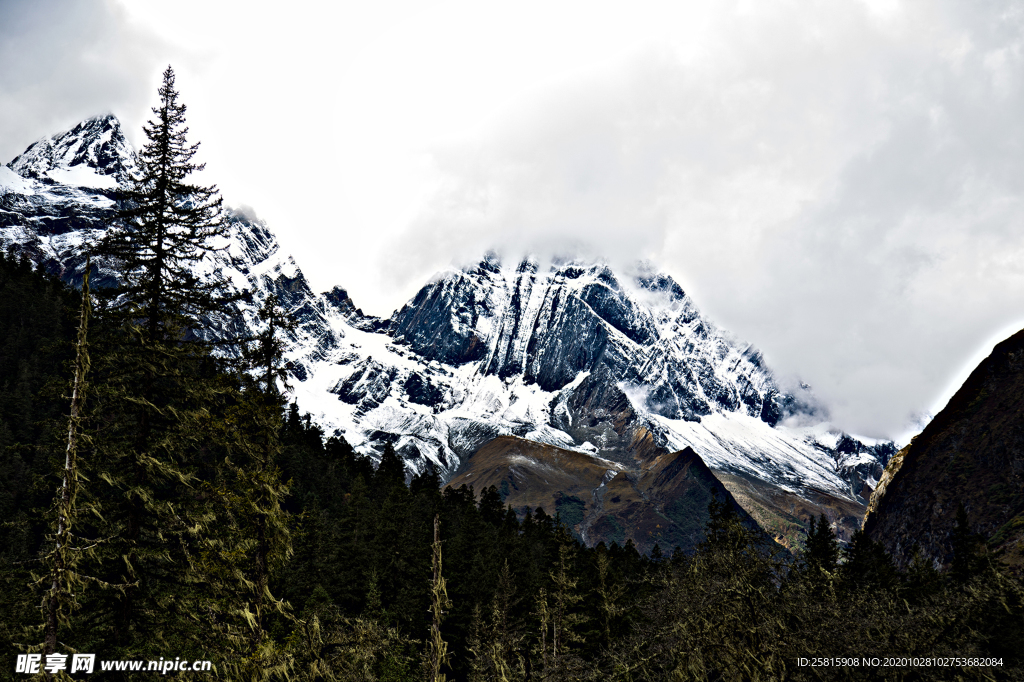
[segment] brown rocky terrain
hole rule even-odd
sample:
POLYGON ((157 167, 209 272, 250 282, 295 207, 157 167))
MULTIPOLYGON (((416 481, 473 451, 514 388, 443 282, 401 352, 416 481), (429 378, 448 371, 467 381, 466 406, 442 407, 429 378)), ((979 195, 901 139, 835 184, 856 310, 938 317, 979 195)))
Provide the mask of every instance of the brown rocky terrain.
MULTIPOLYGON (((615 383, 604 379, 602 370, 583 382, 564 402, 556 413, 557 425, 579 442, 600 443, 598 454, 628 468, 648 468, 668 453, 651 430, 655 425, 639 416, 627 397, 615 383)), ((847 542, 860 526, 866 507, 859 499, 848 499, 826 491, 806 489, 797 494, 769 481, 720 469, 711 469, 710 473, 725 487, 735 500, 776 542, 790 549, 801 546, 809 519, 824 515, 832 525, 840 541, 847 542)), ((861 484, 865 491, 864 500, 871 495, 871 487, 861 484)))
POLYGON ((676 546, 689 550, 703 539, 703 527, 708 519, 708 507, 713 495, 725 495, 740 515, 751 524, 755 523, 692 449, 655 455, 638 469, 628 469, 621 464, 598 457, 512 436, 501 436, 490 441, 475 452, 448 485, 456 487, 466 484, 478 491, 493 485, 497 488, 504 502, 520 512, 540 507, 553 516, 557 514, 588 544, 632 541, 642 552, 650 551, 656 543, 667 553, 676 546))
POLYGON ((824 492, 808 490, 799 495, 753 477, 736 475, 721 471, 714 471, 715 476, 720 480, 733 497, 775 541, 788 549, 796 549, 802 546, 810 519, 825 516, 841 542, 846 543, 860 526, 865 507, 859 503, 824 492))

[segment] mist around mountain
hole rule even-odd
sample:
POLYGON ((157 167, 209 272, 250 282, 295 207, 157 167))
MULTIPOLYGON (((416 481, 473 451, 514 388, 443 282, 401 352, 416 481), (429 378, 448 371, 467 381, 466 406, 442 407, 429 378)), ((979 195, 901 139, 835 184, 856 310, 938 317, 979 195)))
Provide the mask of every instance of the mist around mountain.
MULTIPOLYGON (((112 465, 138 442, 131 416, 106 409, 124 401, 125 349, 137 333, 101 305, 95 310, 91 410, 83 419, 83 466, 99 473, 82 481, 79 538, 103 546, 76 559, 77 576, 116 576, 126 563, 110 561, 109 546, 133 548, 130 524, 107 537, 103 530, 125 508, 146 522, 146 554, 132 584, 82 582, 50 641, 106 659, 175 656, 214 660, 217 676, 244 679, 414 680, 432 667, 454 680, 819 679, 837 668, 797 662, 803 657, 948 657, 967 679, 1019 675, 1023 592, 1019 579, 974 555, 971 571, 940 573, 926 560, 900 572, 881 544, 855 528, 842 550, 835 535, 848 531, 892 448, 802 423, 822 416, 807 398, 781 389, 757 352, 713 327, 675 283, 647 269, 622 277, 599 263, 505 264, 489 255, 477 266, 445 272, 387 321, 363 315, 342 288, 315 295, 263 222, 235 211, 217 254, 186 275, 225 280, 228 294, 250 294, 202 319, 163 351, 190 353, 164 377, 182 393, 159 395, 161 427, 182 448, 160 445, 139 454, 158 480, 133 508, 126 472, 149 484, 149 473, 112 465), (210 354, 207 342, 260 338, 270 374, 286 369, 295 402, 282 412, 278 384, 252 375, 252 353, 228 348, 210 354), (142 595, 134 630, 110 606, 127 592, 142 595), (295 322, 272 331, 275 298, 295 322), (772 542, 773 537, 806 546, 794 555, 772 542)), ((0 172, 0 382, 0 512, 0 640, 5 661, 41 649, 40 598, 50 587, 35 571, 55 553, 53 502, 66 463, 68 360, 81 354, 75 328, 86 254, 109 230, 121 196, 109 180, 131 169, 131 157, 118 142, 116 119, 104 116, 37 144, 0 172)), ((117 261, 99 259, 90 276, 93 286, 111 286, 127 276, 117 261)), ((913 664, 885 669, 891 679, 920 679, 913 664)), ((881 666, 842 670, 850 679, 873 678, 881 666)))

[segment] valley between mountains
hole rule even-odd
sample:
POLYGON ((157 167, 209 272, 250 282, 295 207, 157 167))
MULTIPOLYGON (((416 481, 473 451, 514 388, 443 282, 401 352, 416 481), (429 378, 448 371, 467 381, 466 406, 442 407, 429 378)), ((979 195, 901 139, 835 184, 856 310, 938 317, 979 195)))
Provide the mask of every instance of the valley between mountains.
MULTIPOLYGON (((387 320, 364 314, 340 285, 325 293, 313 292, 294 259, 282 251, 270 226, 245 211, 233 211, 229 235, 196 274, 226 276, 237 293, 250 292, 249 298, 206 318, 198 335, 224 339, 254 329, 260 303, 274 293, 299 325, 289 338, 290 396, 329 435, 343 436, 358 452, 377 461, 388 443, 399 453, 410 476, 433 466, 450 485, 495 486, 504 502, 517 510, 540 507, 564 520, 585 543, 632 541, 642 552, 697 544, 714 491, 723 487, 746 513, 782 545, 795 546, 810 516, 825 515, 843 541, 859 528, 870 498, 896 448, 892 443, 856 437, 830 428, 826 412, 806 387, 783 387, 758 350, 715 326, 676 282, 647 263, 616 273, 604 263, 574 260, 508 262, 490 252, 474 264, 441 272, 387 320)), ((22 255, 70 284, 80 284, 91 245, 103 235, 115 212, 117 186, 134 168, 135 154, 115 117, 103 115, 35 143, 0 170, 0 248, 22 255)), ((112 264, 94 261, 93 286, 113 281, 112 264)))

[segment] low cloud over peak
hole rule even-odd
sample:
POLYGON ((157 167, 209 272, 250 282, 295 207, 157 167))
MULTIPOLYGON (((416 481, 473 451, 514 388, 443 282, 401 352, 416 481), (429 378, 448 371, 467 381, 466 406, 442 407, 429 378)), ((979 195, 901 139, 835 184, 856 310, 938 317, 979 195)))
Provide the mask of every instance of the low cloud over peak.
POLYGON ((725 10, 710 19, 700 43, 681 53, 665 45, 637 52, 621 69, 557 86, 505 116, 473 141, 437 149, 433 157, 441 181, 395 246, 402 272, 417 277, 417 264, 453 257, 464 260, 489 248, 545 254, 574 253, 607 258, 617 268, 648 258, 672 273, 716 321, 764 349, 769 362, 812 383, 843 427, 868 435, 897 435, 914 415, 930 408, 978 346, 1010 317, 1024 320, 1024 185, 1024 99, 1020 18, 1010 13, 963 16, 963 8, 909 2, 888 13, 853 4, 827 8, 800 3, 744 15, 725 10))

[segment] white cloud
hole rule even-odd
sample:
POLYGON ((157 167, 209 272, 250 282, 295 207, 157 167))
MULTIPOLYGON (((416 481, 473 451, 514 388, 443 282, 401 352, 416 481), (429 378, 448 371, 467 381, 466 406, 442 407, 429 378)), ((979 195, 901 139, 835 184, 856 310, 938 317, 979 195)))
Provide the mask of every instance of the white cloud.
POLYGON ((140 117, 148 113, 145 105, 150 91, 155 92, 153 72, 158 69, 163 43, 159 37, 141 31, 130 23, 122 9, 110 0, 39 0, 31 2, 0 2, 0 108, 0 163, 6 163, 38 139, 74 124, 91 115, 113 112, 123 117, 140 117))
POLYGON ((873 0, 857 3, 744 0, 717 3, 528 1, 507 5, 461 0, 315 3, 238 5, 181 0, 172 12, 147 0, 7 3, 0 9, 0 158, 8 160, 37 138, 88 115, 114 109, 132 132, 146 119, 162 66, 174 62, 193 133, 209 166, 202 181, 219 183, 230 203, 252 205, 271 223, 318 289, 341 283, 365 309, 385 315, 435 271, 496 246, 510 252, 580 250, 622 264, 648 257, 675 276, 713 320, 762 348, 771 364, 812 384, 845 427, 871 435, 895 434, 912 414, 930 409, 967 361, 1006 326, 1024 318, 1022 14, 1015 4, 873 0))
POLYGON ((1021 135, 1024 129, 1019 17, 997 12, 967 18, 933 4, 901 4, 886 8, 775 2, 743 13, 738 3, 711 18, 688 59, 662 45, 634 55, 625 66, 553 87, 513 112, 471 142, 442 148, 433 157, 444 181, 394 247, 403 256, 395 270, 414 282, 448 253, 464 258, 496 243, 510 249, 550 251, 578 246, 620 262, 650 257, 675 275, 715 320, 762 347, 771 363, 812 383, 843 426, 870 435, 896 435, 915 412, 924 411, 991 333, 1011 319, 1024 319, 1024 262, 1021 135))

